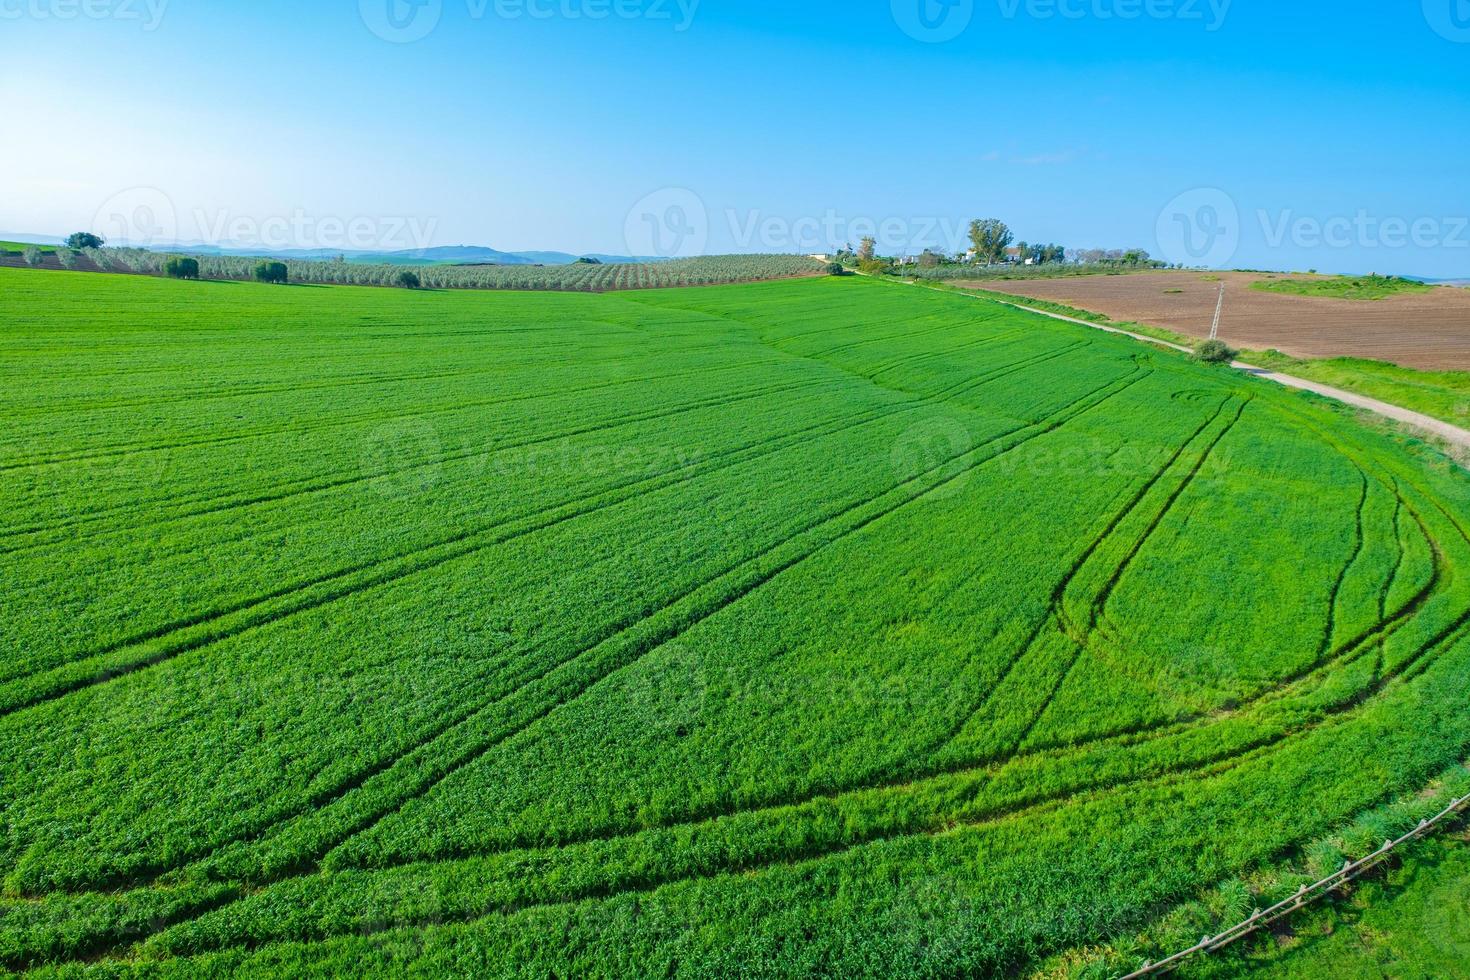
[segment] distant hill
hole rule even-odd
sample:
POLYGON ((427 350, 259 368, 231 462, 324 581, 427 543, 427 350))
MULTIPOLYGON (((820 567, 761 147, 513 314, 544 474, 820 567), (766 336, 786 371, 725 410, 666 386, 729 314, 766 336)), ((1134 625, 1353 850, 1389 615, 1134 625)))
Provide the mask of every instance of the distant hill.
MULTIPOLYGON (((342 255, 348 262, 366 264, 417 265, 480 264, 515 265, 564 265, 573 263, 583 256, 559 251, 508 252, 482 246, 441 246, 415 250, 348 250, 319 248, 303 249, 297 248, 275 249, 259 246, 180 241, 167 243, 154 243, 147 246, 151 251, 181 252, 202 255, 254 256, 298 260, 331 260, 342 255)), ((0 232, 0 241, 55 245, 64 241, 59 237, 15 232, 0 232)), ((635 257, 592 253, 585 256, 609 264, 665 261, 656 257, 635 257)))

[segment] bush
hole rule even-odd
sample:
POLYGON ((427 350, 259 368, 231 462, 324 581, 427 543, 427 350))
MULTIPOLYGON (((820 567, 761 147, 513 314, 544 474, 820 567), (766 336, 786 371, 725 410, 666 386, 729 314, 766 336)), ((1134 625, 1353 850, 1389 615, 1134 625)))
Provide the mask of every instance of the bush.
POLYGON ((415 273, 411 271, 403 271, 398 274, 396 278, 396 285, 403 288, 410 289, 417 289, 421 288, 421 281, 419 276, 415 273))
POLYGON ((846 274, 846 269, 839 263, 833 262, 826 265, 826 273, 831 276, 841 276, 846 274))
POLYGON ((200 270, 198 261, 192 258, 178 257, 172 257, 166 261, 164 269, 166 275, 176 279, 199 279, 200 270))
POLYGON ((76 252, 86 249, 101 249, 105 243, 104 239, 94 234, 82 232, 78 232, 69 236, 66 242, 66 248, 76 252))
POLYGON ((29 245, 22 251, 23 259, 26 264, 30 266, 41 266, 43 259, 43 254, 37 246, 33 245, 29 245))
POLYGON ((1204 340, 1196 346, 1194 354, 1195 358, 1203 363, 1218 364, 1227 364, 1233 361, 1239 352, 1231 348, 1222 340, 1204 340))
POLYGON ((860 259, 858 263, 858 267, 861 272, 868 275, 880 275, 887 271, 889 267, 887 262, 876 258, 871 259, 860 259))
POLYGON ((68 249, 63 248, 58 250, 57 254, 58 260, 64 269, 74 269, 77 265, 79 253, 68 249))
POLYGON ((287 266, 280 262, 259 262, 254 269, 254 277, 257 282, 267 283, 284 284, 288 282, 288 273, 287 266))

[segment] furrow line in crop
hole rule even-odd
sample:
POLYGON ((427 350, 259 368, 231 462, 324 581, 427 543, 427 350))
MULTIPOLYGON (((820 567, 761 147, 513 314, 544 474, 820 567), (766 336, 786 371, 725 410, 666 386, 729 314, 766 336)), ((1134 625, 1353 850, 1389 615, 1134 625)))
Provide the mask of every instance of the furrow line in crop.
MULTIPOLYGON (((621 416, 516 442, 497 444, 487 448, 463 450, 433 456, 405 466, 329 479, 309 478, 279 485, 263 493, 258 492, 225 499, 204 497, 180 499, 174 506, 183 509, 141 524, 107 525, 87 536, 51 538, 0 548, 0 556, 65 541, 69 544, 113 531, 150 528, 186 518, 286 500, 294 497, 338 489, 445 464, 489 457, 495 454, 688 413, 735 404, 780 393, 801 390, 821 390, 837 382, 810 381, 742 393, 700 399, 674 406, 621 416)), ((65 530, 122 513, 159 508, 160 501, 149 501, 96 512, 42 530, 65 530)), ((14 536, 37 531, 9 532, 14 536)))
POLYGON ((419 407, 406 411, 395 409, 359 413, 315 422, 283 427, 278 425, 264 426, 220 436, 166 443, 133 443, 48 457, 6 461, 0 464, 0 472, 123 456, 131 454, 227 444, 261 438, 303 434, 382 421, 449 414, 519 402, 575 395, 627 385, 658 383, 762 366, 754 362, 743 362, 668 374, 651 375, 543 392, 533 392, 505 397, 473 400, 446 406, 419 407))
MULTIPOLYGON (((507 694, 485 700, 472 711, 399 755, 374 765, 375 772, 365 774, 320 801, 304 819, 325 819, 332 803, 356 813, 374 811, 373 806, 355 806, 349 794, 383 792, 370 785, 374 779, 388 779, 396 767, 405 770, 408 796, 388 791, 386 803, 394 810, 423 793, 498 744, 586 691, 596 683, 727 606, 794 565, 931 491, 933 486, 903 497, 904 488, 926 479, 969 456, 974 462, 954 475, 942 477, 940 486, 962 476, 975 465, 982 465, 1059 426, 1079 404, 1102 393, 1105 400, 1139 381, 1146 372, 1136 371, 1128 378, 1116 379, 1078 399, 1049 418, 1002 433, 972 450, 952 456, 907 482, 816 521, 805 530, 701 584, 591 646, 547 668, 507 694), (499 728, 480 738, 455 731, 491 709, 543 682, 546 689, 538 710, 527 710, 520 722, 499 728), (431 742, 453 736, 469 743, 448 759, 436 759, 431 742), (978 457, 987 449, 1018 434, 1022 436, 984 459, 978 457), (844 529, 828 538, 822 532, 846 518, 844 529), (576 667, 583 658, 601 662, 577 674, 576 667), (816 539, 803 551, 799 539, 805 537, 816 539), (784 549, 795 553, 782 561, 775 556, 784 549), (676 609, 681 603, 694 607, 686 613, 676 609), (878 503, 890 495, 897 499, 887 505, 878 503), (417 755, 429 756, 419 763, 411 760, 417 755), (868 507, 877 511, 869 515, 859 513, 868 507), (728 578, 734 585, 720 586, 728 578)), ((312 858, 371 826, 359 817, 348 817, 346 826, 333 835, 326 835, 312 858)), ((382 812, 372 823, 391 812, 379 807, 382 812)))

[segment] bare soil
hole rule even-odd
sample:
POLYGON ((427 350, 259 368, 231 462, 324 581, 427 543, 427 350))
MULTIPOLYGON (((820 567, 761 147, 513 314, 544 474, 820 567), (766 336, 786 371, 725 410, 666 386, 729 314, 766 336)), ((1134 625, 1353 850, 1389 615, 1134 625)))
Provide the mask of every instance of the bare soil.
POLYGON ((1208 336, 1222 279, 1228 284, 1220 336, 1233 346, 1259 350, 1276 349, 1301 358, 1352 357, 1386 361, 1422 370, 1470 370, 1470 290, 1449 286, 1369 302, 1271 293, 1249 288, 1255 281, 1286 277, 1252 273, 1213 274, 1169 271, 1122 275, 959 283, 967 288, 988 289, 1057 302, 1106 315, 1115 320, 1142 323, 1197 338, 1208 336))

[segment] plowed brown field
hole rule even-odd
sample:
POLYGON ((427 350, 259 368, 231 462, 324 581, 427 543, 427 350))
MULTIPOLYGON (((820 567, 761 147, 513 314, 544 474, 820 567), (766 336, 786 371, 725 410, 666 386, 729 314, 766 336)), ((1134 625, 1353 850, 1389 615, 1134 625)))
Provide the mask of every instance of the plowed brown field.
POLYGON ((1209 279, 1201 272, 1159 272, 1127 275, 968 283, 962 285, 1039 298, 1105 314, 1115 320, 1139 322, 1199 338, 1208 334, 1218 295, 1218 278, 1228 283, 1221 337, 1234 346, 1255 349, 1277 349, 1297 357, 1355 357, 1387 361, 1422 370, 1470 369, 1470 290, 1445 286, 1427 292, 1372 301, 1359 301, 1269 293, 1249 287, 1268 276, 1251 273, 1227 273, 1209 279))

